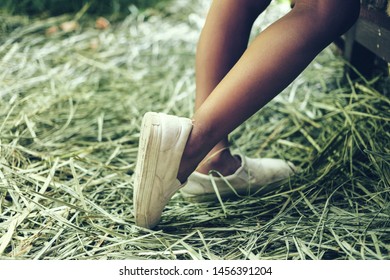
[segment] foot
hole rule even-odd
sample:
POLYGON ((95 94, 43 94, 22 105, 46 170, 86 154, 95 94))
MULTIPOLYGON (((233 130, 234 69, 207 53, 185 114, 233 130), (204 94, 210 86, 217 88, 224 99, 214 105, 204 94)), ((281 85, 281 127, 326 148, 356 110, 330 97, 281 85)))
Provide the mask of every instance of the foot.
POLYGON ((192 123, 190 119, 176 117, 160 113, 150 113, 145 114, 142 124, 141 131, 137 163, 134 176, 134 204, 135 220, 137 225, 146 228, 152 228, 157 225, 161 217, 163 210, 170 199, 183 185, 178 178, 178 171, 183 152, 192 129, 192 123))
POLYGON ((237 169, 239 169, 241 165, 241 161, 240 157, 236 155, 232 155, 230 151, 227 147, 224 147, 219 149, 217 148, 212 150, 206 157, 199 165, 196 171, 203 174, 209 174, 210 171, 216 171, 220 174, 224 176, 231 175, 235 173, 237 169))
POLYGON ((182 194, 186 199, 193 201, 201 201, 216 200, 218 191, 221 198, 226 198, 259 194, 263 194, 271 191, 285 182, 294 174, 295 168, 293 164, 280 159, 259 158, 255 159, 241 156, 237 156, 241 162, 240 166, 233 174, 224 176, 211 176, 195 171, 188 179, 186 186, 180 190, 182 194))

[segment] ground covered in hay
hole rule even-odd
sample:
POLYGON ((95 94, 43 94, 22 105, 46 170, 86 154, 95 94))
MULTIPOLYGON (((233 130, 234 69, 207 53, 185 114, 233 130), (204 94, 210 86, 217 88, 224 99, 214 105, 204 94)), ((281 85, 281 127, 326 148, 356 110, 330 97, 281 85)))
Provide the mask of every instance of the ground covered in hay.
MULTIPOLYGON (((140 12, 133 6, 125 20, 96 26, 96 18, 81 14, 34 20, 26 17, 4 16, 0 19, 0 190, 0 255, 2 259, 390 259, 390 103, 389 96, 390 82, 385 78, 355 81, 343 80, 343 62, 330 48, 326 49, 289 88, 233 133, 231 139, 234 149, 251 156, 288 158, 302 170, 289 182, 265 195, 211 203, 189 203, 177 194, 167 207, 160 225, 154 232, 134 226, 132 202, 132 176, 137 153, 140 120, 145 111, 161 111, 186 116, 192 115, 194 95, 194 57, 196 44, 209 1, 178 2, 163 11, 148 10, 140 12)), ((275 6, 257 21, 255 32, 286 10, 286 6, 275 6)))

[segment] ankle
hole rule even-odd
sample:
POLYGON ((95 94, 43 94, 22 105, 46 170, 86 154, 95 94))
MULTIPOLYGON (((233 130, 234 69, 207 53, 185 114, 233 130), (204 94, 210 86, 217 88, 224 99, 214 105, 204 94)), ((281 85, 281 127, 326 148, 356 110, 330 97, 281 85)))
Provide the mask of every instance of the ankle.
POLYGON ((192 133, 191 133, 184 150, 183 153, 180 164, 177 178, 180 182, 184 183, 187 179, 191 173, 193 173, 196 169, 196 168, 203 158, 205 154, 202 150, 202 146, 198 145, 199 143, 195 138, 197 137, 192 133))
POLYGON ((227 176, 235 173, 237 169, 241 166, 241 161, 237 156, 233 156, 230 151, 228 147, 224 148, 216 151, 213 149, 198 166, 197 171, 204 174, 208 174, 212 170, 216 171, 222 175, 227 176))

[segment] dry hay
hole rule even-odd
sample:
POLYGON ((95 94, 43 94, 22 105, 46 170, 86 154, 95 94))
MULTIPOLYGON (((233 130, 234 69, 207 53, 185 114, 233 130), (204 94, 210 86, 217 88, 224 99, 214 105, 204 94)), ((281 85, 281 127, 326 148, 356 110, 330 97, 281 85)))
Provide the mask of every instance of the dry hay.
MULTIPOLYGON (((263 196, 209 203, 188 203, 177 194, 167 207, 160 225, 154 232, 134 226, 132 203, 132 174, 136 157, 140 119, 145 111, 161 111, 189 117, 193 109, 195 46, 204 17, 205 5, 184 5, 179 2, 164 13, 153 11, 139 12, 133 6, 131 14, 124 21, 110 25, 107 29, 95 29, 93 19, 77 18, 77 28, 67 32, 60 29, 47 35, 47 29, 76 18, 69 16, 33 21, 24 18, 20 26, 9 31, 9 26, 15 26, 14 18, 3 19, 3 30, 8 30, 1 38, 0 51, 0 154, 0 256, 4 259, 328 259, 389 259, 390 229, 389 187, 390 183, 389 150, 389 83, 384 79, 341 83, 343 63, 328 47, 289 88, 233 133, 231 140, 234 148, 250 156, 264 156, 288 158, 301 167, 301 172, 283 186, 263 196)), ((270 14, 266 14, 259 24, 264 24, 270 14)))

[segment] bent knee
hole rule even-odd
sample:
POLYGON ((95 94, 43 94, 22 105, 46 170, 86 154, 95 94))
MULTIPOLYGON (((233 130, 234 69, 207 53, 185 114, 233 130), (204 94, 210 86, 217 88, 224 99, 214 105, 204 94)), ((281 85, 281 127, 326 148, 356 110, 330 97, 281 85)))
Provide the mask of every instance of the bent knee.
POLYGON ((337 0, 296 0, 294 8, 300 10, 312 19, 312 23, 320 28, 323 28, 328 30, 331 29, 336 33, 340 35, 346 32, 356 21, 359 15, 360 9, 360 0, 345 0, 341 1, 337 0))
POLYGON ((260 15, 270 4, 271 2, 271 0, 245 0, 240 3, 240 4, 244 6, 256 15, 260 15))

